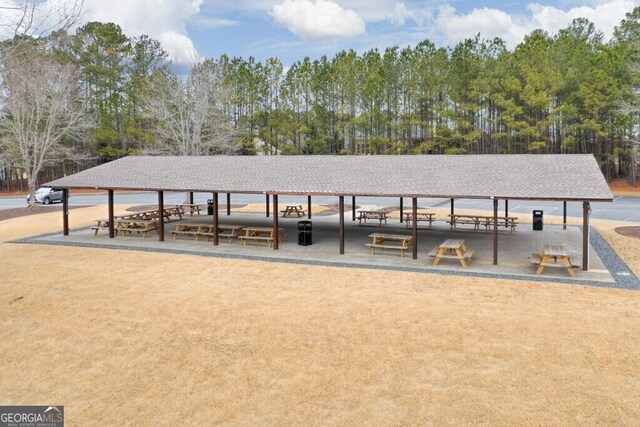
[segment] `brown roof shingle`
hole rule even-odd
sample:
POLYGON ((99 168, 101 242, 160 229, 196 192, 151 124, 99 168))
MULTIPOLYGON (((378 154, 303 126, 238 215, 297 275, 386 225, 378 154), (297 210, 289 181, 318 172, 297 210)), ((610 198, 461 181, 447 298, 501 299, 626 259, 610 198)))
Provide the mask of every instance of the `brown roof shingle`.
POLYGON ((51 182, 46 185, 65 188, 87 188, 250 193, 428 197, 576 200, 597 200, 610 201, 613 197, 593 155, 415 155, 411 156, 204 156, 200 157, 132 156, 116 160, 51 182))

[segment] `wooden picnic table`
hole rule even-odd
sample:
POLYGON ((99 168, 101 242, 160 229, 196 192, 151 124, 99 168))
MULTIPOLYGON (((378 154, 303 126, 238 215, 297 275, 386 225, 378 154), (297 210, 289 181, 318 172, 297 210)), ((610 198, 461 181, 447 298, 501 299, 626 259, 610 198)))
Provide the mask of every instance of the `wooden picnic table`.
MULTIPOLYGON (((435 219, 435 213, 427 212, 418 212, 416 217, 416 221, 419 222, 424 221, 428 221, 428 228, 431 228, 432 223, 435 219)), ((404 213, 405 223, 406 227, 410 227, 413 220, 413 213, 404 213)))
MULTIPOLYGON (((147 232, 154 230, 158 231, 159 225, 156 220, 150 219, 131 217, 121 218, 123 217, 114 217, 114 235, 117 236, 119 231, 123 237, 128 232, 134 232, 142 233, 144 239, 146 237, 147 232)), ((104 229, 108 229, 109 225, 109 219, 96 219, 96 226, 90 227, 94 231, 94 235, 98 234, 99 230, 104 229)))
POLYGON ((200 213, 203 208, 200 204, 183 203, 178 205, 181 209, 184 214, 188 213, 191 217, 195 212, 199 215, 201 214, 200 213))
POLYGON ((176 227, 174 231, 171 232, 173 240, 176 240, 179 235, 187 236, 192 237, 197 241, 197 236, 202 230, 203 223, 179 222, 181 223, 176 223, 176 227))
POLYGON ((387 223, 387 219, 388 217, 387 212, 379 211, 370 211, 360 210, 359 213, 358 220, 360 226, 363 219, 367 224, 367 220, 378 220, 380 225, 382 225, 382 222, 387 223))
POLYGON ((184 210, 181 206, 177 205, 174 206, 165 208, 163 211, 163 215, 164 215, 167 221, 171 221, 171 216, 176 216, 181 220, 183 219, 182 215, 184 214, 184 210))
POLYGON ((287 205, 284 210, 281 211, 283 217, 286 217, 295 213, 298 217, 302 217, 306 215, 306 210, 301 206, 303 205, 287 205))
POLYGON ((569 255, 566 250, 562 245, 552 244, 547 244, 540 254, 533 253, 531 257, 531 262, 538 267, 536 271, 536 275, 540 275, 544 270, 545 267, 565 268, 571 277, 576 277, 573 268, 580 267, 572 262, 569 255))
POLYGON ((400 250, 400 256, 404 258, 404 251, 412 248, 413 242, 413 236, 409 235, 402 235, 378 233, 373 233, 368 236, 372 238, 372 243, 367 243, 364 245, 371 248, 371 255, 375 255, 375 248, 400 250))
MULTIPOLYGON (((119 231, 123 237, 127 233, 135 232, 141 233, 145 238, 148 231, 156 230, 159 233, 159 223, 160 213, 158 209, 150 210, 114 215, 114 232, 117 237, 119 231)), ((183 208, 177 205, 174 207, 168 207, 163 210, 163 215, 168 222, 172 216, 177 216, 181 219, 184 212, 183 208)), ((94 232, 96 236, 101 228, 109 229, 109 219, 96 219, 96 226, 91 227, 94 232)))
POLYGON ((433 265, 438 265, 441 259, 452 259, 459 260, 463 267, 468 267, 467 261, 472 257, 473 251, 468 249, 463 239, 448 239, 431 251, 429 255, 435 257, 433 265))
MULTIPOLYGON (((159 219, 160 213, 158 209, 153 210, 149 210, 117 215, 114 216, 115 219, 137 219, 154 220, 159 219)), ((178 216, 181 221, 184 210, 179 206, 177 205, 173 207, 168 207, 163 209, 163 215, 167 221, 171 221, 171 216, 178 216)))
MULTIPOLYGON (((498 216, 498 227, 510 228, 510 231, 513 232, 518 223, 518 217, 504 216, 498 216)), ((480 222, 484 221, 485 230, 487 231, 493 229, 494 217, 492 216, 479 216, 480 222)))
MULTIPOLYGON (((491 229, 495 218, 491 216, 462 214, 448 214, 451 231, 456 230, 458 225, 473 225, 475 231, 477 231, 482 224, 485 228, 485 232, 491 229)), ((506 217, 502 216, 498 218, 498 226, 510 227, 512 232, 517 225, 518 217, 506 217)))
MULTIPOLYGON (((201 236, 207 237, 208 242, 214 235, 214 225, 194 222, 182 222, 176 224, 176 229, 172 233, 174 241, 180 235, 192 237, 198 242, 201 236)), ((229 244, 231 244, 233 239, 239 237, 243 227, 239 225, 235 225, 219 224, 218 229, 218 236, 220 237, 229 239, 229 244)))
MULTIPOLYGON (((274 234, 274 229, 271 227, 243 227, 244 235, 241 235, 237 238, 243 240, 243 246, 245 246, 249 240, 262 241, 268 241, 268 247, 271 248, 276 237, 274 234)), ((282 229, 278 229, 277 233, 278 243, 282 243, 283 238, 284 234, 282 229)))
POLYGON ((448 214, 450 227, 452 231, 458 228, 456 226, 464 224, 473 225, 475 232, 479 229, 480 224, 480 220, 478 215, 470 215, 452 214, 448 214))
POLYGON ((109 223, 108 219, 98 219, 94 221, 96 221, 96 225, 90 228, 94 231, 94 235, 97 235, 100 229, 104 229, 102 228, 108 229, 109 225, 109 223))
POLYGON ((147 233, 154 230, 159 233, 159 223, 157 220, 141 219, 132 218, 130 219, 114 219, 114 230, 117 236, 118 232, 123 238, 127 233, 131 234, 134 232, 142 234, 143 238, 146 238, 147 233))
MULTIPOLYGON (((243 231, 244 227, 239 225, 223 224, 218 224, 218 236, 224 238, 229 238, 228 243, 231 244, 234 238, 239 238, 243 231)), ((207 225, 196 238, 196 242, 200 236, 206 236, 208 241, 214 237, 214 225, 207 225)))

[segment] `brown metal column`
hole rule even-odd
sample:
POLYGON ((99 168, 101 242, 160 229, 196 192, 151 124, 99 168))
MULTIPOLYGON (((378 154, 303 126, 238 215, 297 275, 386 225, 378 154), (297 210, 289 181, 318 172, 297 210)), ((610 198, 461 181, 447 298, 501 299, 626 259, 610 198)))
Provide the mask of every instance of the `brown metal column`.
POLYGON ((226 193, 226 200, 227 212, 227 216, 230 216, 231 204, 231 202, 230 193, 226 193))
POLYGON ((567 203, 565 200, 563 203, 563 230, 566 230, 567 220, 567 203))
POLYGON ((311 219, 312 217, 312 206, 311 197, 309 194, 308 199, 308 215, 308 219, 311 219))
POLYGON ((356 219, 356 196, 352 196, 352 221, 355 221, 356 219))
POLYGON ((590 230, 589 217, 590 205, 588 201, 584 201, 583 204, 583 246, 582 253, 583 251, 582 264, 582 271, 588 271, 589 265, 589 236, 590 230))
POLYGON ((418 237, 417 228, 417 198, 413 197, 415 198, 412 198, 412 209, 413 221, 412 225, 413 243, 413 259, 416 260, 417 258, 418 237))
POLYGON ((219 204, 218 193, 214 191, 213 196, 213 243, 216 247, 219 243, 219 204))
POLYGON ((269 212, 270 206, 270 199, 269 194, 266 194, 266 217, 268 218, 270 215, 270 210, 269 212))
POLYGON ((163 191, 158 191, 158 198, 159 220, 159 227, 158 231, 159 237, 159 241, 162 242, 164 241, 164 196, 163 191))
POLYGON ((339 233, 340 255, 344 254, 344 237, 345 233, 344 226, 344 196, 339 196, 339 233))
POLYGON ((403 223, 403 197, 400 197, 400 223, 403 223))
POLYGON ((498 264, 498 207, 498 199, 493 199, 494 216, 493 239, 493 264, 496 265, 498 264))
POLYGON ((62 189, 63 193, 62 197, 63 207, 62 206, 63 214, 63 235, 68 237, 69 233, 69 215, 68 200, 68 196, 69 192, 68 189, 62 189))
POLYGON ((273 225, 274 233, 273 231, 274 239, 273 244, 274 250, 278 250, 279 249, 279 245, 278 222, 278 195, 274 193, 273 198, 273 225))
POLYGON ((451 215, 454 215, 454 200, 452 197, 450 203, 451 207, 450 210, 451 215))
POLYGON ((189 192, 189 204, 194 204, 194 192, 189 192))
POLYGON ((109 238, 114 238, 115 234, 114 227, 114 192, 111 188, 109 191, 108 189, 108 216, 109 226, 108 224, 109 232, 109 238))

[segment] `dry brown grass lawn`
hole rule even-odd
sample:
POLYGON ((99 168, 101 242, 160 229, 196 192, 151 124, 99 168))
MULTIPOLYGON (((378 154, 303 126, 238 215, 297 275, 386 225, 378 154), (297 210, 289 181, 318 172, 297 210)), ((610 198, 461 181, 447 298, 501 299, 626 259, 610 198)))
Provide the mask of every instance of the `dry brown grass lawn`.
MULTIPOLYGON (((562 285, 291 265, 136 252, 0 243, 0 332, 0 404, 64 404, 69 425, 119 424, 269 424, 367 425, 390 424, 638 424, 640 420, 640 292, 562 285)), ((59 229, 60 213, 0 222, 0 240, 59 229)), ((103 207, 72 211, 72 225, 77 226, 104 215, 103 207)), ((630 254, 638 252, 640 240, 622 244, 630 254)))

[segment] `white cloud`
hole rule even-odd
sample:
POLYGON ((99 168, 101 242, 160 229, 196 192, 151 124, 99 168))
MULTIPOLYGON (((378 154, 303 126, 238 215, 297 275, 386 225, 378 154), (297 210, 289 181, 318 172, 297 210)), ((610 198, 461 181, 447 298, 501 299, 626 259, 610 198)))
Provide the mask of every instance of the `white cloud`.
POLYGON ((526 6, 530 15, 512 16, 501 10, 488 8, 475 9, 466 14, 457 14, 455 9, 449 5, 441 6, 437 15, 432 19, 436 32, 441 34, 446 42, 453 43, 472 37, 479 33, 485 38, 501 37, 509 47, 513 47, 522 41, 526 35, 537 29, 542 29, 554 35, 559 30, 568 26, 572 20, 581 17, 586 18, 595 24, 596 28, 602 31, 607 39, 612 36, 614 27, 620 23, 627 13, 633 10, 635 1, 629 0, 609 0, 607 1, 598 1, 592 6, 585 6, 575 7, 565 11, 552 6, 546 6, 536 3, 531 3, 526 6))
POLYGON ((509 44, 516 44, 521 41, 526 33, 525 29, 517 25, 508 14, 500 10, 487 8, 473 10, 469 13, 465 15, 457 15, 454 8, 448 5, 441 7, 435 21, 437 28, 445 37, 448 42, 456 42, 474 36, 479 33, 485 38, 501 37, 509 44))
POLYGON ((389 19, 394 23, 398 25, 404 25, 406 19, 410 14, 405 4, 403 3, 395 3, 393 13, 389 19))
POLYGON ((190 22, 194 27, 200 30, 204 30, 211 29, 227 27, 240 25, 240 22, 234 20, 222 18, 218 18, 206 16, 198 15, 191 19, 190 22))
POLYGON ((194 64, 202 59, 196 50, 192 41, 188 36, 170 30, 168 31, 164 31, 159 35, 158 40, 169 54, 173 62, 177 64, 194 64))
POLYGON ((594 7, 584 6, 572 8, 565 12, 552 6, 546 6, 536 3, 529 4, 527 8, 531 12, 532 18, 531 26, 534 28, 541 28, 551 33, 554 33, 561 29, 566 27, 571 21, 577 18, 585 18, 594 23, 597 29, 601 30, 607 39, 613 35, 613 30, 625 16, 625 14, 632 11, 634 7, 634 1, 626 0, 610 0, 608 1, 597 1, 594 7))
MULTIPOLYGON (((423 10, 428 9, 426 5, 434 3, 442 3, 444 0, 405 0, 401 1, 395 0, 330 0, 344 9, 351 10, 358 14, 365 23, 370 23, 388 21, 401 25, 408 18, 415 20, 417 14, 422 16, 423 10)), ((225 0, 205 0, 205 4, 209 10, 227 12, 238 11, 244 13, 259 13, 273 10, 274 6, 281 4, 283 0, 236 0, 232 2, 225 0)))
POLYGON ((365 33, 365 22, 354 10, 346 10, 333 1, 321 0, 312 1, 308 0, 286 0, 282 3, 274 5, 270 14, 277 22, 283 24, 292 32, 308 39, 339 38, 345 38, 357 36, 365 33))
POLYGON ((400 25, 404 24, 406 18, 413 18, 412 14, 415 7, 411 4, 412 0, 401 1, 393 0, 369 0, 365 1, 359 0, 339 0, 341 6, 353 10, 361 16, 366 23, 372 23, 376 22, 389 21, 395 24, 400 25))
POLYGON ((145 34, 161 42, 162 46, 168 53, 171 60, 178 65, 188 65, 201 58, 187 32, 186 24, 189 19, 198 14, 203 0, 108 0, 85 0, 86 21, 112 22, 120 25, 124 33, 129 36, 137 36, 145 34))

